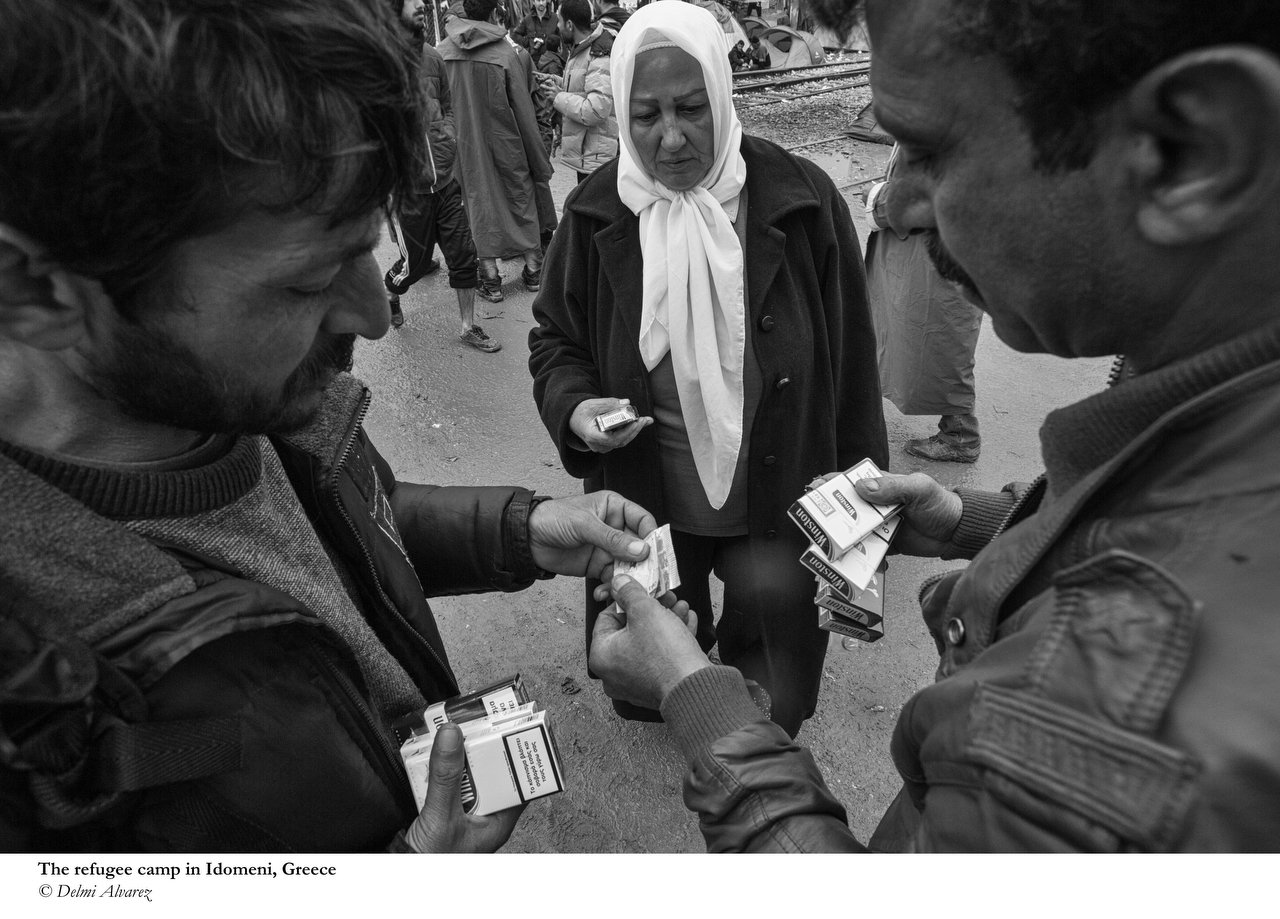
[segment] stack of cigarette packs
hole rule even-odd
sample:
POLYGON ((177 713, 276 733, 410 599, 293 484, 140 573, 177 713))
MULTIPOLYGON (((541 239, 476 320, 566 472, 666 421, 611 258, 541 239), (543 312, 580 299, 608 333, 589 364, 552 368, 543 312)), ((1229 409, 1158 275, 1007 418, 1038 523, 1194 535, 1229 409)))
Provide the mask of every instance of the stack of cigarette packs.
POLYGON ((456 723, 463 733, 467 764, 462 783, 463 810, 479 817, 565 790, 559 755, 545 711, 529 697, 519 674, 475 692, 437 703, 394 722, 393 728, 402 745, 400 751, 419 810, 425 801, 429 777, 429 758, 438 728, 445 722, 456 723))
POLYGON ((874 505, 861 499, 854 490, 854 483, 863 478, 878 478, 882 473, 870 459, 864 459, 849 470, 835 475, 820 486, 806 492, 788 510, 789 517, 809 536, 812 543, 799 560, 817 576, 819 587, 815 601, 819 609, 819 628, 873 643, 883 636, 884 595, 886 578, 885 557, 900 521, 897 514, 902 505, 874 505))

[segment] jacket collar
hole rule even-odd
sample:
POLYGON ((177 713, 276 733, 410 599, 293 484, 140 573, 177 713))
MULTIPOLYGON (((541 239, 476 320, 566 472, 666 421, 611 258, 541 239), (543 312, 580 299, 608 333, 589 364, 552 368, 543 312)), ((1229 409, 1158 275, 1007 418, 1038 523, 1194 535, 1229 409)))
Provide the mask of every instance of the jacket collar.
POLYGON ((1111 460, 1167 415, 1169 420, 1205 400, 1214 400, 1214 392, 1226 384, 1269 365, 1280 363, 1280 322, 1274 322, 1258 330, 1181 361, 1132 378, 1084 400, 1049 413, 1041 430, 1042 449, 1050 493, 1061 495, 1094 470, 1111 460))
POLYGON ((571 58, 591 48, 595 41, 605 34, 605 30, 602 23, 597 23, 593 31, 585 38, 574 46, 569 53, 569 57, 571 58))
MULTIPOLYGON (((795 159, 774 144, 744 135, 741 149, 747 165, 747 215, 745 268, 749 319, 763 315, 766 295, 785 256, 786 235, 775 225, 791 212, 820 206, 817 190, 795 159)), ((643 266, 639 241, 639 220, 618 198, 616 182, 618 161, 614 160, 577 188, 566 203, 566 210, 609 223, 594 236, 602 267, 614 292, 616 309, 632 337, 638 340, 642 306, 643 266)))
MULTIPOLYGON (((780 147, 767 141, 745 134, 742 141, 742 153, 747 164, 747 184, 750 220, 758 219, 767 225, 773 225, 795 210, 818 207, 821 203, 816 188, 793 157, 780 147)), ((600 180, 583 184, 566 204, 566 209, 600 220, 612 222, 634 217, 618 197, 616 189, 617 161, 600 169, 600 180)))

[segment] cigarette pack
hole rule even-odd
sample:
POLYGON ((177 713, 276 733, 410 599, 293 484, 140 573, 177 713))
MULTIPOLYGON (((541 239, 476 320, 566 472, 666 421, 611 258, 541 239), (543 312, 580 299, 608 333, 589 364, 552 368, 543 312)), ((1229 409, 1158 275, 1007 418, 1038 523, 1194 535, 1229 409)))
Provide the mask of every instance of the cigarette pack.
POLYGON ((614 564, 615 574, 625 574, 635 579, 651 596, 658 597, 680 585, 680 579, 669 524, 654 529, 644 540, 650 549, 644 560, 636 562, 619 561, 614 564))
POLYGON ((877 525, 875 529, 843 555, 837 558, 830 558, 818 545, 812 545, 801 555, 800 562, 828 584, 841 599, 852 602, 859 591, 865 590, 871 583, 888 551, 890 541, 899 523, 896 517, 877 525))
MULTIPOLYGON (((527 710, 520 714, 500 716, 497 720, 477 719, 463 725, 466 768, 462 783, 462 802, 464 811, 475 816, 483 816, 562 791, 564 787, 559 754, 545 711, 527 710)), ((429 762, 434 736, 421 735, 410 740, 401 751, 418 809, 424 804, 430 777, 429 762)))
POLYGON ((871 644, 884 636, 883 630, 859 625, 827 609, 819 608, 819 615, 818 624, 821 629, 854 638, 871 644))
POLYGON ((852 623, 867 628, 879 628, 883 622, 884 610, 883 599, 886 570, 882 565, 865 589, 858 591, 853 600, 846 600, 841 597, 825 582, 821 582, 815 601, 817 606, 848 620, 852 623))
POLYGON ((412 737, 420 735, 432 736, 439 725, 447 721, 462 725, 475 720, 487 719, 517 710, 530 701, 520 674, 515 674, 474 692, 433 704, 421 711, 412 713, 394 721, 392 727, 398 741, 403 744, 412 737))
POLYGON ((632 405, 623 405, 618 408, 599 415, 595 417, 595 424, 601 432, 607 432, 626 425, 637 420, 639 416, 637 411, 632 405))
POLYGON ((848 470, 836 475, 821 485, 806 492, 788 510, 788 515, 829 559, 838 559, 845 555, 876 529, 897 513, 901 505, 874 505, 861 499, 854 490, 854 483, 860 479, 880 477, 881 472, 871 460, 865 459, 848 470))

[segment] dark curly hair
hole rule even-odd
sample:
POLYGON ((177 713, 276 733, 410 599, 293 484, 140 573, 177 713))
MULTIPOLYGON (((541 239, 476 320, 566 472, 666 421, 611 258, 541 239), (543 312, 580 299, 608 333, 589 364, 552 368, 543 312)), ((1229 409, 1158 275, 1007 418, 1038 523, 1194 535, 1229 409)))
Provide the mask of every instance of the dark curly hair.
MULTIPOLYGON (((1097 144, 1096 116, 1160 63, 1193 49, 1226 44, 1248 44, 1280 55, 1280 5, 1273 0, 1233 0, 1215 5, 1196 0, 951 0, 943 26, 958 52, 998 59, 1020 89, 1015 105, 1029 129, 1037 152, 1037 166, 1046 171, 1080 168, 1091 159, 1097 144)), ((808 10, 818 22, 843 34, 858 21, 865 3, 860 0, 807 0, 808 10)))
POLYGON ((101 281, 126 315, 137 291, 160 270, 175 243, 225 227, 247 208, 306 209, 326 215, 336 224, 368 212, 405 190, 424 162, 422 107, 409 53, 386 5, 354 0, 263 0, 231 4, 214 0, 7 0, 0 36, 0 220, 39 240, 60 264, 101 281))

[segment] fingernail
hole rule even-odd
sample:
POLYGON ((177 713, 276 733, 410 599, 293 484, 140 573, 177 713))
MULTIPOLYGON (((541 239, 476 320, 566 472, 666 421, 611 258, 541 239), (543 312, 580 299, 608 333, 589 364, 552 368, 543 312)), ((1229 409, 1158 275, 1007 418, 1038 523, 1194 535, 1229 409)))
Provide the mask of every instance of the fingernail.
POLYGON ((639 554, 643 551, 645 544, 642 540, 634 540, 628 544, 628 550, 631 554, 635 555, 639 554))
POLYGON ((860 483, 863 487, 864 491, 871 493, 877 493, 880 489, 880 485, 878 480, 872 479, 863 479, 860 483))
POLYGON ((462 732, 454 725, 447 723, 438 730, 434 743, 445 753, 454 751, 462 744, 462 732))

